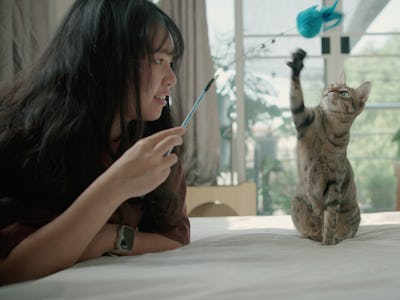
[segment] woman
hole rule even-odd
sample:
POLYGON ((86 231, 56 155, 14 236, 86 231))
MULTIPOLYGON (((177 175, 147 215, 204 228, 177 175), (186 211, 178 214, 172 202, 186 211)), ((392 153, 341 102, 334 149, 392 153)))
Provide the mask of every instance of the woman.
POLYGON ((0 177, 0 257, 0 283, 5 284, 42 277, 73 265, 77 262, 98 257, 110 252, 119 255, 128 255, 169 250, 188 244, 190 239, 189 226, 184 197, 186 189, 183 173, 176 147, 182 143, 184 128, 174 127, 168 104, 169 93, 176 81, 174 71, 183 53, 183 42, 179 30, 170 18, 152 3, 145 0, 76 0, 44 53, 31 70, 17 79, 0 97, 0 163, 2 171, 0 177), (173 148, 172 154, 166 155, 173 148))

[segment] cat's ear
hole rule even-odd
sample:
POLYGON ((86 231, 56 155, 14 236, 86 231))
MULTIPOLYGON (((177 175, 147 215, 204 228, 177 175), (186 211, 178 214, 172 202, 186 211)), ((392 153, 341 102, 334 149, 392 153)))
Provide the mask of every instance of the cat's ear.
POLYGON ((371 90, 372 84, 370 81, 367 81, 363 83, 356 89, 359 97, 359 101, 363 103, 364 105, 367 100, 369 96, 371 90))
POLYGON ((346 85, 346 78, 345 71, 342 71, 341 76, 340 74, 339 82, 337 83, 344 85, 346 85))

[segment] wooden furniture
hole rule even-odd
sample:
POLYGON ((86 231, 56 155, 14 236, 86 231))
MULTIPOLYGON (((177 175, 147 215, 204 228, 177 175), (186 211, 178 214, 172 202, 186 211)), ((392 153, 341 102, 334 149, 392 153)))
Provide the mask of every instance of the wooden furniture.
POLYGON ((188 186, 186 198, 187 210, 190 216, 235 216, 233 215, 245 216, 256 215, 256 186, 254 182, 244 182, 238 185, 226 186, 188 186))
POLYGON ((231 207, 219 201, 215 201, 211 202, 208 202, 197 206, 192 209, 189 213, 189 217, 202 217, 206 216, 211 217, 234 216, 238 216, 238 213, 231 207))

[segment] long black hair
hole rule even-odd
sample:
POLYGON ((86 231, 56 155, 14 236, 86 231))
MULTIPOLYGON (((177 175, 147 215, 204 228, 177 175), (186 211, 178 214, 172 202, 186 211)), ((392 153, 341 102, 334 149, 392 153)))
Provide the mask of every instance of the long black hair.
MULTIPOLYGON (((167 37, 171 36, 173 43, 174 69, 177 65, 183 53, 183 41, 180 31, 171 19, 152 2, 144 0, 77 0, 69 10, 43 54, 28 72, 19 75, 11 87, 3 91, 0 97, 0 157, 2 166, 0 188, 0 197, 8 196, 26 206, 41 206, 62 211, 72 203, 87 186, 105 170, 102 156, 109 155, 114 161, 129 147, 142 137, 173 126, 169 105, 164 107, 160 119, 148 123, 141 119, 140 98, 140 63, 145 57, 151 58, 154 51, 154 40, 158 29, 163 28, 167 37), (110 135, 113 122, 118 113, 121 127, 121 140, 118 154, 112 153, 110 145, 110 135), (128 103, 128 93, 135 94, 137 119, 129 124, 125 120, 128 103)), ((169 214, 167 207, 174 208, 171 204, 174 199, 173 183, 169 180, 159 188, 165 196, 165 205, 160 201, 153 213, 160 215, 169 214)), ((151 195, 158 196, 156 191, 151 195)))

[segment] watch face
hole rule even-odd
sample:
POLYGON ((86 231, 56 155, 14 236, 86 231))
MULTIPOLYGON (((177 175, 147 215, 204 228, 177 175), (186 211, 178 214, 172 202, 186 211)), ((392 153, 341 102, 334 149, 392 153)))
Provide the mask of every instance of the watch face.
POLYGON ((120 247, 121 249, 129 251, 132 250, 133 246, 134 236, 134 229, 127 226, 122 226, 121 228, 120 243, 120 247))

